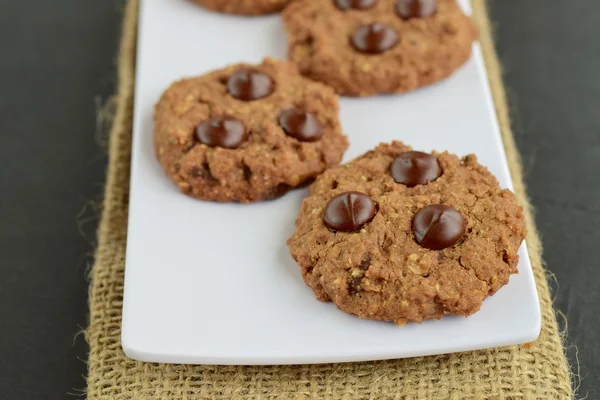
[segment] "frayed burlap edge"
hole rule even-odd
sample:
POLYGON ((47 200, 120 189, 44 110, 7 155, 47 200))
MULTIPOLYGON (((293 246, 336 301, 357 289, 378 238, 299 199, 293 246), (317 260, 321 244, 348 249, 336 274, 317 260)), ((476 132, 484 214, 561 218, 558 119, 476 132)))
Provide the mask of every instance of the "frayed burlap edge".
POLYGON ((480 39, 516 193, 524 209, 529 230, 527 241, 539 293, 542 312, 542 331, 538 340, 527 345, 454 354, 398 360, 360 363, 290 366, 209 366, 165 365, 137 362, 127 358, 121 350, 120 335, 128 202, 133 92, 138 0, 130 0, 127 5, 119 61, 118 103, 110 140, 110 156, 103 214, 98 233, 99 241, 90 289, 90 324, 85 334, 90 346, 87 396, 91 400, 152 399, 302 399, 317 398, 340 399, 430 399, 434 400, 483 399, 572 399, 570 376, 541 259, 541 245, 523 183, 520 160, 510 128, 510 123, 499 64, 496 56, 483 0, 474 0, 474 15, 480 27, 480 39))

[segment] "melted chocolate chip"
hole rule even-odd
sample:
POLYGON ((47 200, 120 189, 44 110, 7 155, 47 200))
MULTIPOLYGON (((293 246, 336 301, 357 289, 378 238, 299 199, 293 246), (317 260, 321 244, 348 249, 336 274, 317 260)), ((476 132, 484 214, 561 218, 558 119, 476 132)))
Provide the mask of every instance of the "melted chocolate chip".
POLYGON ((298 109, 290 109, 283 112, 279 118, 279 122, 286 134, 301 141, 311 142, 319 140, 322 136, 322 130, 319 122, 311 113, 298 109))
POLYGON ((348 285, 347 289, 349 294, 352 295, 356 294, 361 291, 361 286, 363 278, 361 277, 351 277, 348 283, 348 285))
POLYGON ((418 243, 425 248, 433 250, 441 250, 453 246, 464 236, 466 227, 466 222, 463 216, 456 210, 450 207, 438 204, 426 206, 417 212, 412 221, 412 231, 418 243))
POLYGON ((396 5, 396 9, 399 16, 404 19, 417 18, 423 18, 428 17, 435 13, 437 0, 398 0, 396 5))
POLYGON ((378 23, 372 23, 374 24, 363 25, 357 28, 352 36, 351 41, 355 49, 361 52, 369 54, 378 54, 390 49, 396 45, 398 41, 398 35, 394 29, 384 24, 378 23))
POLYGON ((227 81, 227 88, 229 93, 236 98, 245 101, 250 101, 255 100, 269 96, 274 90, 274 82, 270 76, 262 72, 250 69, 242 69, 231 75, 227 81))
POLYGON ((242 122, 232 117, 218 116, 219 117, 214 117, 198 125, 196 129, 196 133, 199 141, 204 144, 211 147, 220 147, 232 149, 240 146, 243 142, 245 138, 245 128, 242 122))
POLYGON ((371 254, 367 254, 363 259, 360 264, 355 267, 359 269, 363 271, 364 271, 368 270, 371 264, 372 260, 371 254))
POLYGON ((357 231, 365 224, 372 220, 377 211, 376 206, 372 199, 368 195, 358 192, 352 191, 350 192, 345 192, 334 197, 326 206, 323 218, 326 225, 331 229, 335 231, 352 232, 357 231))
POLYGON ((284 196, 291 188, 289 185, 282 183, 275 187, 270 190, 268 196, 266 196, 270 199, 275 199, 284 196))
POLYGON ((365 258, 361 262, 360 264, 355 267, 359 271, 358 276, 354 275, 354 271, 348 283, 348 293, 352 295, 358 293, 362 288, 362 281, 365 273, 369 268, 371 264, 371 254, 367 254, 365 258))
POLYGON ((442 174, 442 170, 436 157, 430 154, 416 151, 408 151, 398 155, 390 167, 390 174, 396 182, 412 188, 417 185, 423 185, 435 180, 442 174))
POLYGON ((377 0, 333 0, 338 9, 345 11, 349 9, 364 10, 368 9, 374 6, 377 0))

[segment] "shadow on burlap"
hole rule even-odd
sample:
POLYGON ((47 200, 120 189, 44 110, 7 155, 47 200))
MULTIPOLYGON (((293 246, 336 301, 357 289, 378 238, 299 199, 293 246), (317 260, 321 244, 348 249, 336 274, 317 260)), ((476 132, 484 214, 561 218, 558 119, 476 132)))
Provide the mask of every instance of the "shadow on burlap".
POLYGON ((447 400, 470 399, 526 400, 543 399, 572 399, 572 392, 569 372, 541 258, 541 246, 523 184, 520 160, 510 128, 510 123, 501 74, 494 48, 484 0, 473 0, 474 16, 480 28, 480 38, 505 147, 517 197, 524 206, 528 229, 527 243, 539 293, 542 313, 542 331, 538 340, 527 345, 455 354, 376 362, 291 366, 206 366, 166 365, 137 362, 127 358, 121 348, 120 339, 128 202, 137 16, 137 0, 129 0, 126 10, 119 62, 119 82, 116 114, 110 138, 110 157, 103 212, 98 234, 99 241, 90 287, 90 324, 85 334, 90 346, 87 396, 91 400, 143 399, 309 399, 313 398, 342 399, 418 399, 447 400))

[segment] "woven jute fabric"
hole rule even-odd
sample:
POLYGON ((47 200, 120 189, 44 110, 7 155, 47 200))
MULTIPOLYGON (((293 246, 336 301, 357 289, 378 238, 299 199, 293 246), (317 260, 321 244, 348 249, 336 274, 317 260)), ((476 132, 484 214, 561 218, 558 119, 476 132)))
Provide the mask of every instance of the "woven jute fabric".
POLYGON ((137 0, 127 2, 119 63, 118 103, 110 140, 110 155, 103 213, 98 234, 98 243, 90 290, 90 324, 85 334, 90 346, 87 396, 92 400, 153 399, 301 399, 322 398, 339 400, 372 399, 427 399, 438 400, 479 399, 572 399, 570 375, 541 259, 541 246, 523 184, 520 161, 511 132, 507 106, 498 61, 494 49, 484 1, 474 0, 474 16, 480 28, 480 38, 505 147, 518 199, 524 205, 528 232, 527 241, 540 299, 542 314, 542 331, 538 341, 525 345, 455 354, 376 362, 291 366, 205 366, 169 365, 137 362, 126 357, 121 349, 120 336, 128 203, 133 91, 137 24, 137 0))

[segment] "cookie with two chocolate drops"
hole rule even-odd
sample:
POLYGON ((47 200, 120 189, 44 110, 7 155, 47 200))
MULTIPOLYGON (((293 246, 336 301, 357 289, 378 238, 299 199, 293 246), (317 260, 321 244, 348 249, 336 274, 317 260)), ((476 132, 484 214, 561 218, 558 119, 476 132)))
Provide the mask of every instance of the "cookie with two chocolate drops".
POLYGON ((448 77, 470 58, 473 41, 476 37, 476 28, 471 19, 465 15, 455 0, 296 0, 285 9, 282 15, 288 35, 288 56, 306 76, 330 85, 340 94, 351 96, 364 96, 382 93, 397 93, 406 92, 448 77))
POLYGON ((292 0, 191 0, 208 9, 219 12, 232 14, 249 15, 260 15, 278 12, 285 8, 292 0))
POLYGON ((517 273, 518 251, 526 232, 522 210, 511 191, 500 188, 494 176, 471 154, 461 158, 447 152, 426 153, 415 151, 401 142, 395 141, 389 144, 385 143, 348 163, 325 171, 310 187, 310 194, 303 202, 294 234, 288 241, 290 253, 300 266, 304 280, 320 301, 332 301, 343 311, 363 318, 390 321, 400 323, 440 318, 447 314, 467 316, 479 310, 484 299, 508 283, 510 275, 517 273))
POLYGON ((154 145, 156 156, 166 173, 184 193, 202 200, 253 202, 281 196, 289 189, 302 185, 311 180, 326 169, 339 163, 349 143, 340 126, 338 98, 331 88, 301 76, 292 63, 268 59, 257 65, 237 64, 196 77, 181 80, 173 84, 164 92, 155 108, 154 119, 154 145))

